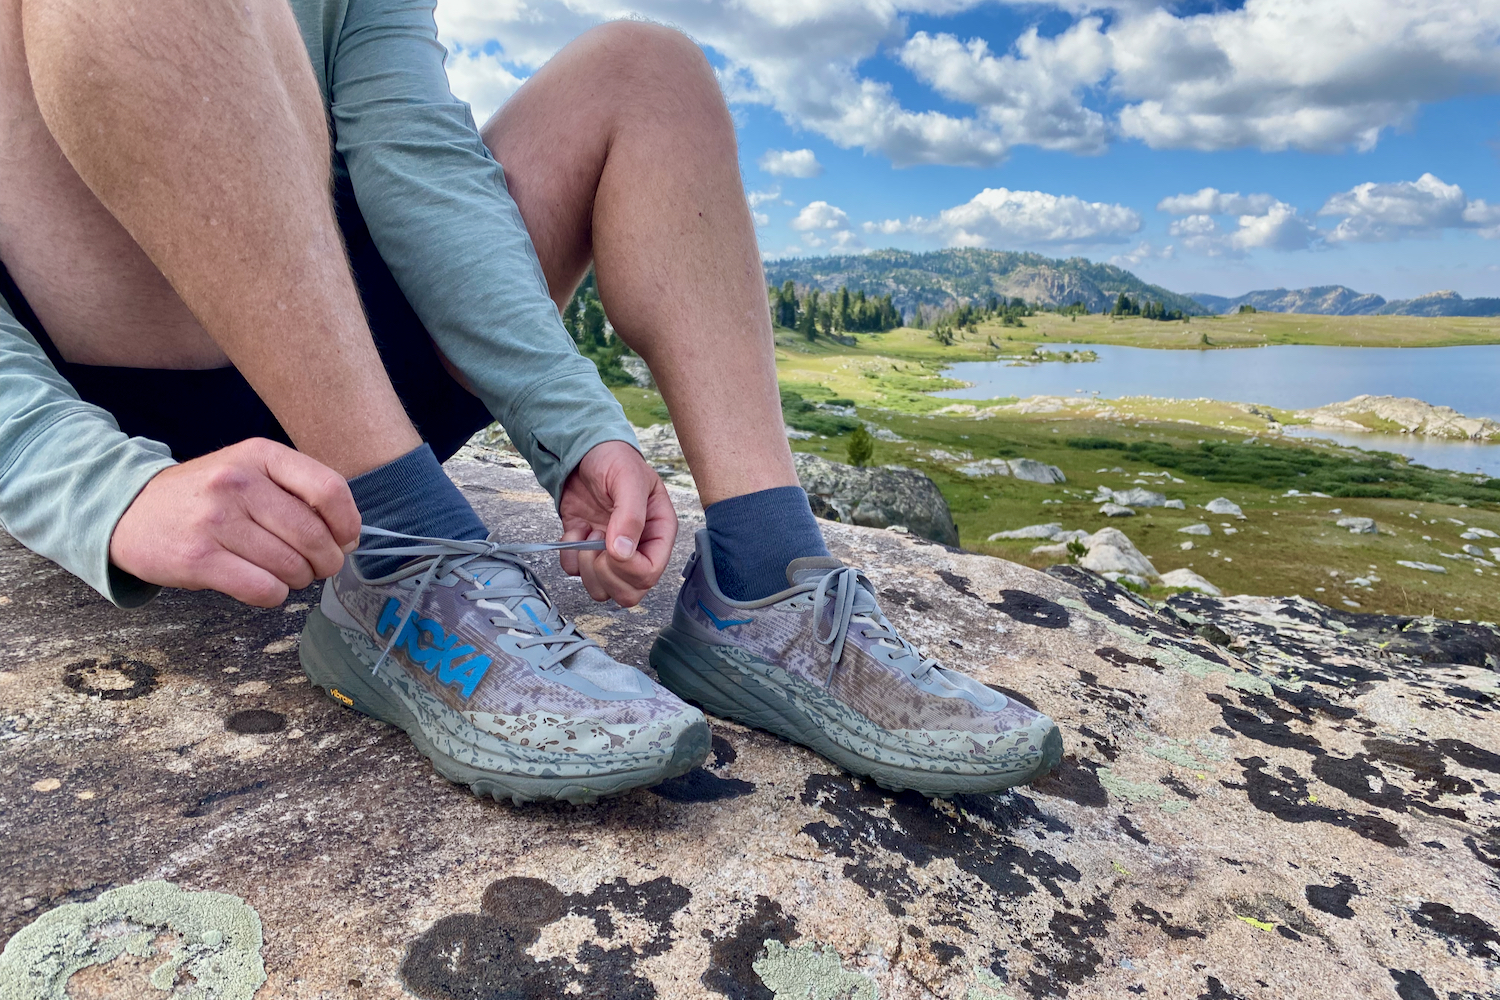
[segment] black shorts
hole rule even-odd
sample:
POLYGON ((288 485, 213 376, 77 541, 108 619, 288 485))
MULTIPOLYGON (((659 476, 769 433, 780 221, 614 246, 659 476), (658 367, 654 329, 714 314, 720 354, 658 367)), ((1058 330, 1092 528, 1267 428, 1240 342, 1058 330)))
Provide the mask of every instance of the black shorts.
MULTIPOLYGON (((56 368, 84 400, 111 412, 125 433, 163 442, 181 462, 255 436, 292 444, 284 429, 235 367, 204 370, 162 370, 71 364, 62 358, 1 262, 0 291, 17 319, 37 339, 56 368)), ((392 384, 417 430, 441 461, 451 457, 473 434, 493 420, 482 402, 456 382, 443 365, 427 331, 411 307, 373 243, 351 191, 342 185, 335 198, 337 216, 374 341, 392 384)))

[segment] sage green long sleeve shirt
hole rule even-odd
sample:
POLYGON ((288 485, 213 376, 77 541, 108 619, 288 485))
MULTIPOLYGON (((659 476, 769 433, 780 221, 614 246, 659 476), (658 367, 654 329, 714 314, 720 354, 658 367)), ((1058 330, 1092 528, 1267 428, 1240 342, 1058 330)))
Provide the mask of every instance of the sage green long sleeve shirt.
MULTIPOLYGON (((607 440, 637 443, 622 410, 564 330, 521 216, 505 185, 502 169, 482 142, 468 106, 450 94, 433 17, 433 0, 291 0, 333 128, 335 173, 348 177, 376 247, 433 339, 504 427, 550 494, 557 499, 567 477, 590 449, 607 440)), ((62 565, 121 606, 139 606, 158 590, 110 567, 107 550, 114 526, 152 476, 173 463, 164 444, 123 434, 108 412, 82 401, 0 300, 0 525, 30 549, 62 565)))

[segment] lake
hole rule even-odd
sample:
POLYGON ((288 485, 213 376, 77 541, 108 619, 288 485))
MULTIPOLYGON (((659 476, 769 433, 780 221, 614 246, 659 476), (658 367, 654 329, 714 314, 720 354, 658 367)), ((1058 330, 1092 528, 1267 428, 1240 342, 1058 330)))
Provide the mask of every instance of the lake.
MULTIPOLYGON (((958 362, 944 373, 973 385, 936 394, 944 397, 971 400, 1012 396, 1097 394, 1104 398, 1142 395, 1177 398, 1204 398, 1262 404, 1289 409, 1305 409, 1345 400, 1361 394, 1404 396, 1451 407, 1468 416, 1500 419, 1500 345, 1435 348, 1368 348, 1278 345, 1269 347, 1207 350, 1162 350, 1113 346, 1058 343, 1051 350, 1095 350, 1100 360, 1090 363, 1049 362, 1020 367, 1004 362, 958 362)), ((1332 439, 1354 446, 1403 454, 1428 466, 1500 475, 1500 443, 1452 442, 1423 437, 1332 432, 1321 429, 1296 433, 1332 439)))

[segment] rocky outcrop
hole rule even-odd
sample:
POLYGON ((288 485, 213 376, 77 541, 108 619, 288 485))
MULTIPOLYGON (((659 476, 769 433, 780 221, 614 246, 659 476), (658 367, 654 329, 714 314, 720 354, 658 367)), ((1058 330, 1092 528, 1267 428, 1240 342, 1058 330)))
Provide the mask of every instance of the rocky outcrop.
POLYGON ((961 474, 973 478, 997 476, 1012 476, 1017 479, 1047 485, 1066 482, 1066 477, 1058 467, 1025 458, 1013 459, 994 458, 975 461, 959 466, 954 470, 961 474))
POLYGON ((1485 418, 1466 417, 1450 407, 1433 405, 1414 398, 1386 396, 1360 395, 1350 400, 1308 410, 1298 411, 1296 415, 1311 422, 1313 426, 1341 430, 1411 434, 1451 439, 1490 440, 1500 436, 1500 422, 1485 418))
POLYGON ((874 528, 904 527, 914 535, 946 545, 958 545, 958 531, 946 501, 932 480, 920 472, 896 466, 860 468, 833 462, 811 454, 794 453, 799 479, 819 517, 874 528))
MULTIPOLYGON (((889 1000, 1114 1000, 1121 997, 1480 998, 1493 994, 1500 911, 1499 635, 1492 626, 1338 612, 1302 599, 1174 596, 1163 610, 1074 565, 1043 572, 897 534, 826 523, 830 551, 867 571, 895 624, 936 657, 1054 715, 1067 748, 1058 771, 1030 788, 942 801, 886 793, 773 736, 717 720, 707 764, 670 784, 585 806, 516 807, 478 799, 438 778, 401 732, 356 715, 310 688, 297 665, 297 636, 317 590, 296 593, 283 608, 249 609, 217 595, 170 592, 141 612, 114 610, 66 574, 0 536, 0 939, 10 939, 0 967, 55 985, 62 965, 129 945, 115 961, 78 972, 74 996, 167 996, 146 982, 155 969, 236 1000, 585 996, 627 1000, 741 1000, 819 996, 889 1000)), ((621 661, 644 664, 703 516, 689 492, 672 490, 683 524, 664 580, 636 610, 596 604, 548 558, 535 563, 562 608, 621 661)), ((486 522, 518 541, 552 540, 561 531, 550 502, 524 470, 458 460, 447 467, 486 522)))

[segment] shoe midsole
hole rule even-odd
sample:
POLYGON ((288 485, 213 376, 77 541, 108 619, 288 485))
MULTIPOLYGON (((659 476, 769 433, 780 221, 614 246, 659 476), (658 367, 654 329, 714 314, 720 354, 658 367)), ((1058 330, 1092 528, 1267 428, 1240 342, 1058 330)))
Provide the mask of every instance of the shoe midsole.
POLYGON ((1026 772, 1036 769, 1044 753, 1043 744, 1055 724, 1045 716, 1029 727, 1000 734, 975 734, 974 740, 988 744, 984 755, 962 754, 908 739, 882 727, 822 689, 739 647, 705 643, 670 626, 663 629, 652 652, 652 662, 664 679, 675 669, 685 669, 698 679, 699 699, 709 711, 772 730, 797 742, 806 742, 802 732, 809 726, 847 752, 874 763, 906 770, 977 776, 1026 772))
POLYGON ((590 777, 619 772, 656 770, 667 765, 673 757, 674 741, 663 740, 659 751, 606 754, 557 751, 515 744, 476 728, 466 717, 406 675, 400 667, 391 663, 374 674, 346 632, 316 609, 310 613, 300 644, 304 669, 315 683, 337 691, 336 697, 350 707, 400 727, 415 737, 412 728, 419 729, 424 743, 435 753, 477 770, 544 777, 590 777))

